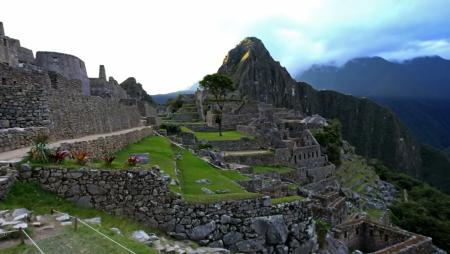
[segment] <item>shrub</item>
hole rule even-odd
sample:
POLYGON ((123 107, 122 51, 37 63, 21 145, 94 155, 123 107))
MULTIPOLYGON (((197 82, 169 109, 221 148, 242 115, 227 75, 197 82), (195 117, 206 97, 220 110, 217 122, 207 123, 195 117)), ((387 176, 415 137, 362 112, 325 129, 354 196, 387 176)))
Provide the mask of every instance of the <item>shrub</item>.
POLYGON ((323 128, 323 130, 314 133, 314 136, 318 142, 324 149, 330 161, 337 166, 341 165, 340 154, 342 145, 341 126, 340 122, 336 119, 328 121, 329 125, 323 128))
POLYGON ((64 150, 55 150, 57 151, 52 151, 48 156, 50 162, 59 164, 63 162, 65 158, 69 156, 71 154, 68 151, 64 150))
POLYGON ((317 222, 315 223, 316 227, 317 237, 319 245, 319 248, 322 249, 325 247, 326 247, 326 236, 330 226, 326 221, 320 219, 315 221, 317 222))
POLYGON ((166 129, 167 133, 167 135, 175 135, 181 132, 181 129, 179 125, 166 123, 165 124, 161 124, 160 127, 162 129, 166 129))
POLYGON ((88 161, 88 153, 84 151, 74 151, 76 152, 72 152, 72 156, 73 156, 77 163, 77 164, 81 165, 85 165, 88 161))
POLYGON ((103 156, 102 159, 105 165, 109 167, 111 166, 113 161, 114 161, 116 157, 113 155, 108 155, 110 154, 103 156))
POLYGON ((183 100, 182 102, 181 96, 177 96, 177 98, 169 102, 170 108, 172 113, 174 113, 180 109, 183 105, 183 100))
POLYGON ((196 146, 196 150, 207 149, 211 149, 212 147, 212 145, 208 143, 198 143, 196 146))
POLYGON ((134 166, 139 162, 139 158, 136 156, 129 156, 127 162, 129 166, 134 166))

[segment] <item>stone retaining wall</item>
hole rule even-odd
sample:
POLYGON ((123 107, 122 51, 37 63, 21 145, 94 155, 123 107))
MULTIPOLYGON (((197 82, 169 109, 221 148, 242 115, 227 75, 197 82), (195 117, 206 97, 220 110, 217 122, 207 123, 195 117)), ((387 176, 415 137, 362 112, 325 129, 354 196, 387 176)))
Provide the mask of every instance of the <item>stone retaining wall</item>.
POLYGON ((238 140, 224 140, 208 141, 208 144, 222 151, 236 151, 253 150, 257 150, 261 147, 260 146, 256 140, 247 138, 242 138, 238 140))
POLYGON ((280 178, 283 180, 292 181, 303 184, 319 182, 320 181, 334 176, 335 172, 335 166, 332 164, 320 167, 308 168, 299 168, 292 171, 280 174, 280 178))
POLYGON ((51 73, 51 88, 49 91, 49 100, 50 118, 51 122, 49 126, 51 130, 51 136, 54 140, 72 138, 95 134, 112 132, 139 126, 141 123, 141 117, 136 105, 124 105, 117 99, 112 99, 95 96, 85 96, 81 94, 81 83, 77 80, 68 80, 56 73, 51 73))
POLYGON ((3 152, 13 150, 32 145, 33 140, 40 135, 49 135, 49 130, 45 127, 32 127, 28 128, 18 128, 0 129, 0 152, 3 152))
POLYGON ((4 64, 0 64, 0 129, 21 127, 22 128, 37 126, 47 126, 49 122, 49 111, 47 103, 47 98, 50 81, 48 76, 42 73, 22 70, 11 67, 4 64))
POLYGON ((276 160, 274 154, 275 153, 269 152, 265 153, 243 154, 225 154, 223 158, 223 161, 229 163, 236 163, 246 165, 252 165, 256 166, 261 165, 261 166, 276 165, 276 160))
POLYGON ((237 252, 254 253, 310 253, 317 248, 314 226, 309 201, 295 202, 276 205, 272 205, 269 197, 265 198, 237 201, 227 201, 210 204, 189 204, 170 193, 167 186, 169 179, 162 177, 158 171, 86 170, 74 170, 41 168, 30 170, 20 170, 20 179, 24 181, 35 181, 40 183, 44 188, 81 205, 103 210, 113 214, 129 216, 139 220, 150 226, 160 229, 177 239, 190 239, 202 245, 207 245, 213 247, 224 247, 237 252))
POLYGON ((16 179, 16 171, 13 170, 8 167, 4 166, 2 167, 0 167, 0 200, 2 200, 9 191, 9 190, 16 179))
POLYGON ((137 142, 146 137, 154 134, 152 128, 143 128, 141 129, 132 131, 120 134, 103 137, 96 139, 87 141, 83 141, 72 143, 61 143, 60 149, 64 150, 73 151, 83 151, 88 152, 91 158, 100 158, 104 155, 110 153, 114 153, 120 150, 126 146, 137 142))

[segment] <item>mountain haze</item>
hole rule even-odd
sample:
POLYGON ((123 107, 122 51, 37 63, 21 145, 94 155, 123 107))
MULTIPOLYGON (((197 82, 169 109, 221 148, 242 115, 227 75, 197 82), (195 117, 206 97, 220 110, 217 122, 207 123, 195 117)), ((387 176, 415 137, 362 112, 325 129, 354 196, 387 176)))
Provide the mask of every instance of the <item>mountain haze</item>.
POLYGON ((326 65, 316 65, 296 77, 299 80, 306 81, 318 89, 329 89, 353 95, 369 97, 378 103, 388 107, 398 115, 413 132, 420 142, 432 145, 441 150, 450 146, 450 61, 436 56, 434 57, 419 57, 399 63, 391 62, 379 57, 359 58, 351 60, 341 67, 326 65))

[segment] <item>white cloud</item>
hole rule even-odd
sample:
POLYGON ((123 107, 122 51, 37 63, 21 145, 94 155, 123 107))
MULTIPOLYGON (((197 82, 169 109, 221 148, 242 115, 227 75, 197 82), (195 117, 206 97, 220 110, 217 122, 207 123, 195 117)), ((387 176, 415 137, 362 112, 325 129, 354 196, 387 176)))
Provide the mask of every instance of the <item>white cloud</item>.
MULTIPOLYGON (((130 76, 136 77, 150 93, 161 93, 184 89, 205 75, 216 71, 227 52, 246 36, 256 36, 262 39, 274 57, 294 72, 313 63, 344 59, 362 54, 374 54, 378 49, 399 42, 395 39, 383 40, 391 43, 381 43, 379 35, 392 26, 408 25, 419 20, 446 20, 446 16, 438 12, 448 12, 445 1, 402 1, 389 0, 371 1, 346 0, 290 1, 249 0, 209 1, 203 0, 177 1, 173 0, 163 1, 137 0, 124 1, 112 0, 86 0, 72 1, 42 0, 37 1, 7 1, 1 5, 0 18, 4 23, 7 34, 20 40, 23 45, 36 51, 43 50, 57 51, 76 55, 86 61, 89 76, 98 76, 98 64, 105 64, 108 74, 121 81, 130 76), (368 41, 366 35, 375 37, 368 41)), ((386 52, 385 48, 377 52, 386 52)))

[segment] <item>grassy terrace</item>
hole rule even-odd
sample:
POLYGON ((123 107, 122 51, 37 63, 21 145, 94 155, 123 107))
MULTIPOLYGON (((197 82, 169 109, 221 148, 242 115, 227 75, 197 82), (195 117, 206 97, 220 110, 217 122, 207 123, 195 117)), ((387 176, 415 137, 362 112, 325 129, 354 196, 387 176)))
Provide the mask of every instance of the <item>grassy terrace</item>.
MULTIPOLYGON (((82 218, 90 218, 100 216, 102 220, 100 225, 94 227, 123 245, 137 253, 157 253, 156 250, 146 245, 131 240, 130 237, 133 231, 142 229, 148 232, 155 232, 154 230, 127 218, 123 217, 110 215, 104 212, 89 208, 81 208, 53 194, 42 189, 35 184, 29 183, 16 182, 4 200, 0 201, 0 210, 20 208, 26 208, 33 211, 36 215, 41 214, 49 214, 52 208, 82 218), (121 230, 123 236, 115 234, 109 229, 114 226, 121 230)), ((44 239, 37 242, 42 248, 45 253, 87 253, 114 254, 124 253, 123 250, 84 226, 80 225, 78 230, 74 232, 73 227, 69 227, 63 230, 62 234, 44 239)), ((29 245, 22 245, 0 250, 0 252, 5 254, 20 253, 37 253, 35 248, 29 245)))
MULTIPOLYGON (((235 182, 241 180, 247 180, 248 178, 242 175, 237 171, 224 171, 216 168, 199 158, 187 150, 181 149, 170 143, 168 139, 164 137, 154 136, 149 136, 137 143, 129 145, 116 154, 116 158, 110 167, 106 167, 102 161, 95 161, 83 167, 109 169, 113 170, 128 169, 129 167, 126 163, 129 155, 135 153, 150 153, 150 162, 147 164, 138 164, 137 166, 143 169, 147 169, 154 165, 159 165, 161 169, 173 178, 178 180, 179 186, 170 185, 170 189, 175 192, 179 192, 187 201, 194 202, 209 202, 233 199, 243 199, 256 197, 258 194, 248 192, 243 189, 235 182), (205 194, 202 190, 202 186, 212 191, 225 191, 228 193, 220 194, 205 194), (195 182, 201 179, 208 179, 211 184, 200 184, 195 182), (180 172, 178 178, 174 168, 175 163, 180 172), (176 154, 182 154, 181 160, 175 160, 176 154)), ((73 168, 74 169, 82 167, 71 160, 66 160, 61 164, 32 164, 32 166, 49 166, 73 168)))
POLYGON ((285 173, 293 171, 294 169, 289 167, 279 166, 253 166, 253 173, 258 174, 273 172, 278 173, 285 173))
POLYGON ((252 138, 238 131, 233 131, 235 130, 229 131, 224 131, 222 132, 222 136, 219 135, 219 132, 203 132, 193 131, 186 127, 182 126, 180 131, 186 132, 190 132, 194 133, 197 139, 200 140, 214 141, 231 140, 238 140, 244 137, 252 138))

